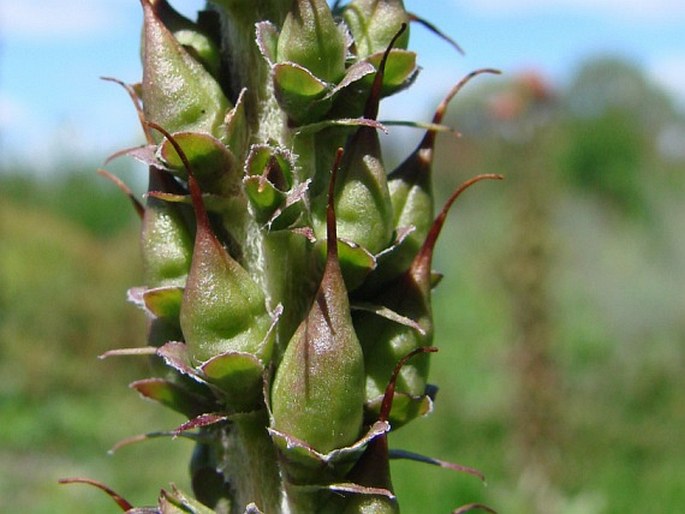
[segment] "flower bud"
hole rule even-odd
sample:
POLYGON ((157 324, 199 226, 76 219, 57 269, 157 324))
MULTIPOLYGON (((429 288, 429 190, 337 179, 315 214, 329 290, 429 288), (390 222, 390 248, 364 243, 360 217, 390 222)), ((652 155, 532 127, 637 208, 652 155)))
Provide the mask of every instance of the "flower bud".
POLYGON ((197 361, 205 362, 213 358, 230 352, 255 356, 264 364, 270 359, 273 342, 271 335, 272 319, 267 311, 263 291, 247 272, 226 250, 213 232, 199 186, 191 170, 190 164, 180 146, 170 133, 155 124, 156 129, 162 132, 171 143, 187 168, 189 186, 196 218, 196 233, 191 266, 183 295, 180 313, 181 328, 192 358, 197 361))
POLYGON ((171 132, 186 131, 205 132, 221 139, 224 117, 230 106, 219 85, 203 65, 193 58, 161 21, 151 0, 141 0, 144 12, 143 49, 143 60, 144 68, 142 88, 142 97, 146 121, 159 124, 171 132))
POLYGON ((335 217, 332 198, 334 179, 332 179, 329 194, 327 223, 328 231, 327 257, 322 279, 309 312, 289 342, 276 373, 271 393, 273 428, 303 441, 321 454, 350 445, 359 437, 362 425, 362 408, 364 401, 364 368, 362 351, 352 324, 348 296, 339 265, 337 253, 335 217))
POLYGON ((388 246, 392 238, 394 228, 392 220, 392 211, 385 170, 382 160, 380 144, 375 128, 360 127, 346 145, 347 152, 344 157, 341 167, 341 177, 336 188, 335 199, 339 226, 338 231, 339 237, 356 243, 372 254, 378 253, 388 246))
POLYGON ((292 9, 288 14, 285 20, 278 40, 277 51, 277 62, 291 62, 299 65, 309 70, 313 75, 326 82, 335 83, 345 74, 346 42, 341 28, 337 25, 325 0, 296 0, 292 9))
MULTIPOLYGON (((190 265, 193 248, 193 236, 188 225, 187 214, 183 211, 188 207, 178 204, 170 203, 152 196, 148 196, 143 219, 141 239, 145 283, 149 287, 172 286, 184 286, 190 265)), ((159 191, 171 193, 179 193, 180 187, 168 173, 151 166, 149 173, 149 191, 159 191)))
MULTIPOLYGON (((433 324, 430 292, 432 287, 431 265, 434 248, 450 207, 459 195, 469 186, 482 179, 501 179, 500 175, 480 175, 462 184, 452 195, 436 218, 420 250, 412 262, 408 270, 386 286, 371 302, 388 308, 398 314, 415 322, 418 327, 413 327, 362 311, 355 319, 355 327, 360 335, 364 352, 367 377, 366 388, 367 402, 375 403, 378 398, 383 395, 397 361, 417 348, 430 346, 433 336, 433 324)), ((400 370, 397 378, 396 391, 417 399, 425 395, 429 368, 429 355, 425 353, 415 357, 400 370)))
MULTIPOLYGON (((353 36, 355 43, 356 54, 361 60, 375 53, 384 51, 388 46, 395 35, 399 30, 403 23, 408 23, 409 18, 404 8, 402 0, 355 0, 346 6, 343 16, 345 21, 353 36)), ((409 37, 409 31, 405 31, 395 43, 396 48, 407 49, 409 37)))
POLYGON ((231 257, 215 236, 207 222, 198 220, 198 226, 191 266, 181 306, 181 328, 194 359, 202 362, 222 353, 231 351, 255 354, 263 361, 268 361, 271 346, 263 341, 273 323, 266 309, 263 291, 240 264, 231 257))

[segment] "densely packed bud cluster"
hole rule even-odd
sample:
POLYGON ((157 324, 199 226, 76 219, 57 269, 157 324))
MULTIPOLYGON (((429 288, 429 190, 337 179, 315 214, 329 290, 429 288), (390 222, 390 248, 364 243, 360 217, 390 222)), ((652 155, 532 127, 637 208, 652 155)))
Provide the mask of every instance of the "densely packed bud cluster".
POLYGON ((148 347, 109 354, 151 354, 160 376, 134 382, 135 390, 189 417, 174 433, 197 441, 190 469, 196 501, 177 490, 164 492, 157 507, 130 512, 315 512, 376 513, 399 512, 389 474, 387 433, 431 411, 435 388, 427 383, 433 332, 430 292, 437 280, 430 267, 433 249, 451 202, 472 182, 498 176, 479 176, 459 188, 435 220, 430 178, 435 137, 447 105, 466 80, 455 86, 442 103, 418 148, 394 171, 385 169, 378 131, 387 129, 377 121, 380 100, 411 85, 417 73, 416 55, 407 49, 410 21, 418 19, 405 11, 402 0, 354 0, 331 7, 323 0, 211 0, 195 22, 182 17, 164 0, 141 0, 144 19, 142 45, 143 83, 125 87, 134 100, 148 144, 125 152, 149 165, 149 188, 141 214, 145 285, 131 290, 130 297, 149 317, 148 347))

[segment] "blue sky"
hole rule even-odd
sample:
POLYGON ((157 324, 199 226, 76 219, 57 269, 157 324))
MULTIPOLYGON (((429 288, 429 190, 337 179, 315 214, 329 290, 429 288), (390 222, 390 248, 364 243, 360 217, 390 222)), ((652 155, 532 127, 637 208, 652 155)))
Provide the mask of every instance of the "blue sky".
MULTIPOLYGON (((136 115, 125 92, 113 84, 99 80, 100 75, 113 76, 128 82, 137 82, 141 76, 138 53, 141 13, 138 0, 0 0, 0 164, 4 167, 21 160, 49 173, 57 157, 98 159, 119 148, 142 142, 136 115)), ((552 82, 562 86, 583 58, 600 53, 625 57, 641 65, 652 78, 675 93, 685 107, 685 0, 467 0, 404 0, 407 8, 431 21, 455 38, 467 52, 463 57, 420 26, 413 26, 411 47, 418 52, 422 71, 413 92, 406 92, 389 102, 384 117, 421 116, 464 74, 478 67, 497 67, 510 75, 533 68, 547 75, 552 82)), ((204 4, 199 0, 176 0, 174 5, 188 15, 204 4)))

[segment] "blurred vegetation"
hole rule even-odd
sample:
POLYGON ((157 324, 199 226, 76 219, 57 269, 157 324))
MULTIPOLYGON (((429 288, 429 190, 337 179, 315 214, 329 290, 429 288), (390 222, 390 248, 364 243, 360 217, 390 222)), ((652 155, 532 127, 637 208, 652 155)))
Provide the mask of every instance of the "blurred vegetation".
MULTIPOLYGON (((481 172, 503 172, 505 183, 478 185, 458 202, 440 240, 435 266, 446 275, 436 292, 436 342, 441 349, 434 359, 433 379, 440 387, 435 414, 394 434, 390 445, 480 468, 488 479, 487 487, 472 477, 406 461, 394 461, 394 481, 405 512, 445 513, 466 502, 483 501, 502 513, 589 514, 676 512, 685 504, 685 262, 685 115, 632 64, 602 57, 581 65, 567 89, 553 87, 537 74, 487 80, 468 87, 455 101, 447 123, 464 133, 459 140, 440 135, 435 187, 441 198, 464 179, 481 172)), ((125 300, 126 289, 140 282, 136 218, 125 196, 84 165, 39 181, 26 170, 3 170, 0 181, 0 401, 0 511, 40 513, 116 512, 116 506, 104 494, 84 486, 57 486, 59 477, 86 476, 104 481, 136 504, 152 504, 159 488, 174 482, 186 488, 190 443, 159 439, 120 449, 110 457, 106 450, 127 436, 175 426, 182 420, 159 406, 142 401, 124 385, 146 374, 144 359, 122 358, 99 361, 96 357, 108 349, 142 345, 145 321, 125 300)))

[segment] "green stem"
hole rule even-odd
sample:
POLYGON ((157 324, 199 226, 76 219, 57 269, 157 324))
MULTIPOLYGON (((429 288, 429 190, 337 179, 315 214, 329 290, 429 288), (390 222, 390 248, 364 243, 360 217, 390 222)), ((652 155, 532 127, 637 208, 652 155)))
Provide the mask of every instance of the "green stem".
POLYGON ((273 513, 280 512, 281 494, 281 482, 278 466, 278 461, 274 446, 266 429, 269 423, 266 409, 247 413, 236 414, 231 417, 232 425, 224 434, 223 443, 226 458, 223 459, 222 470, 226 478, 230 482, 234 492, 233 513, 243 514, 247 505, 254 502, 263 513, 273 513))
POLYGON ((254 130, 255 141, 264 142, 271 138, 281 141, 286 120, 274 97, 269 67, 256 44, 255 26, 257 22, 268 20, 280 27, 288 11, 292 4, 291 0, 212 0, 218 7, 222 23, 222 53, 230 80, 229 88, 236 97, 242 88, 247 88, 246 105, 248 122, 254 130))

